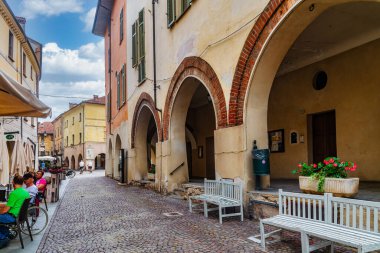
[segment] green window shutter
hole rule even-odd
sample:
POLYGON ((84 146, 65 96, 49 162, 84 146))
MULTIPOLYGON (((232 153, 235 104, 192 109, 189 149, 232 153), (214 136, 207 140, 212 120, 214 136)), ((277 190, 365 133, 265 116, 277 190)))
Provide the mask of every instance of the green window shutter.
POLYGON ((174 23, 176 18, 176 0, 167 0, 167 25, 169 29, 174 23))
POLYGON ((125 103, 126 101, 126 66, 124 63, 122 71, 122 102, 125 103))
POLYGON ((146 71, 145 70, 145 57, 143 57, 140 62, 138 68, 139 76, 138 81, 139 83, 143 81, 145 78, 146 71))
POLYGON ((182 2, 182 6, 181 10, 182 8, 182 13, 183 13, 190 7, 192 0, 181 0, 182 2))
POLYGON ((138 27, 138 42, 139 50, 138 54, 139 58, 139 63, 141 60, 145 55, 145 31, 144 26, 145 28, 144 17, 144 9, 143 9, 139 12, 138 27))
POLYGON ((123 28, 124 30, 123 25, 124 21, 123 20, 123 16, 124 14, 123 9, 122 7, 120 14, 120 19, 119 17, 120 23, 120 28, 119 26, 120 30, 120 43, 123 39, 123 33, 124 35, 123 28))
POLYGON ((132 26, 132 67, 134 67, 136 66, 138 61, 137 60, 137 28, 137 22, 135 22, 132 26))
POLYGON ((119 110, 120 106, 120 82, 119 75, 121 74, 116 73, 117 85, 117 107, 119 110))

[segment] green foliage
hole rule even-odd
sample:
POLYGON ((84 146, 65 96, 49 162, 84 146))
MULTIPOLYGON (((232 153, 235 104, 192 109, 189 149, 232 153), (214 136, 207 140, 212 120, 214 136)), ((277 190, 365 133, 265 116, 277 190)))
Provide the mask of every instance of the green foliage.
POLYGON ((340 158, 334 157, 328 157, 323 160, 324 161, 317 164, 308 164, 304 162, 298 164, 298 169, 293 170, 292 173, 310 177, 315 180, 318 180, 318 191, 323 193, 324 189, 325 178, 347 178, 349 172, 357 171, 357 166, 354 162, 340 161, 340 158))

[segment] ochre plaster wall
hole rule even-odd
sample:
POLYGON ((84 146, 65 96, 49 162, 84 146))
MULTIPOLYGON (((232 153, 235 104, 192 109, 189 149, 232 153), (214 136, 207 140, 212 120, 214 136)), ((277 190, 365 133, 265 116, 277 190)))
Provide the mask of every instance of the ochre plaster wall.
POLYGON ((307 115, 330 110, 335 110, 336 116, 336 131, 337 155, 343 159, 357 162, 359 170, 351 176, 358 176, 363 180, 380 181, 380 169, 378 165, 380 160, 380 151, 379 146, 380 133, 379 129, 380 121, 380 100, 378 100, 380 75, 376 67, 380 65, 380 39, 362 46, 282 76, 275 79, 270 96, 268 110, 268 130, 285 128, 285 153, 271 153, 271 178, 296 178, 290 172, 301 161, 308 161, 307 124, 307 115), (314 74, 320 70, 324 70, 328 76, 327 87, 319 91, 313 89, 312 82, 314 74), (305 143, 290 144, 289 136, 291 129, 305 135, 305 143))

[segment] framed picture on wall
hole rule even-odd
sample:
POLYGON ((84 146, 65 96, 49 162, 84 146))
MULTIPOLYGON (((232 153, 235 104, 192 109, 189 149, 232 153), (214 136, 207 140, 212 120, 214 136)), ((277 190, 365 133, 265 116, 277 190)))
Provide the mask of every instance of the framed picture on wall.
POLYGON ((284 129, 277 129, 279 130, 268 131, 269 145, 270 152, 274 153, 279 152, 285 152, 284 133, 284 129))

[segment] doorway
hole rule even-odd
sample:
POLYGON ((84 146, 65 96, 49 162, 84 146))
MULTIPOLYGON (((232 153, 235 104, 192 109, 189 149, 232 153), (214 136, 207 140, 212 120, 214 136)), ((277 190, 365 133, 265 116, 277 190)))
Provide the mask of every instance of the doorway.
POLYGON ((313 155, 312 159, 313 163, 317 163, 322 161, 327 157, 337 157, 336 136, 336 125, 335 110, 333 111, 324 112, 310 115, 311 121, 309 121, 311 125, 311 135, 312 155, 313 155))

